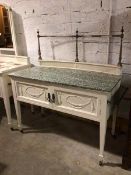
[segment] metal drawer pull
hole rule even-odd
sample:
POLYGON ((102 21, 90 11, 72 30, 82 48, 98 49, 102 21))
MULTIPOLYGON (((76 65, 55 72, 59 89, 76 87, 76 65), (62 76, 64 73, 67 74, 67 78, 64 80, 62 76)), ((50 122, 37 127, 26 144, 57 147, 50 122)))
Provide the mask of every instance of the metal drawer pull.
POLYGON ((52 94, 52 103, 55 103, 55 94, 52 94))
POLYGON ((51 102, 51 96, 49 92, 48 95, 48 101, 51 102))

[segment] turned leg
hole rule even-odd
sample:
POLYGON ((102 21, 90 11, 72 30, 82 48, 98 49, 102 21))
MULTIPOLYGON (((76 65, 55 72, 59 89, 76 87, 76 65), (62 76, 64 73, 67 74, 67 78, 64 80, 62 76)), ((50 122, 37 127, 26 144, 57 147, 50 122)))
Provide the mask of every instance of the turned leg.
POLYGON ((6 77, 1 77, 2 92, 2 94, 4 102, 6 112, 8 123, 10 126, 12 124, 11 119, 11 112, 10 101, 9 97, 10 99, 9 94, 8 87, 8 83, 6 79, 6 77))

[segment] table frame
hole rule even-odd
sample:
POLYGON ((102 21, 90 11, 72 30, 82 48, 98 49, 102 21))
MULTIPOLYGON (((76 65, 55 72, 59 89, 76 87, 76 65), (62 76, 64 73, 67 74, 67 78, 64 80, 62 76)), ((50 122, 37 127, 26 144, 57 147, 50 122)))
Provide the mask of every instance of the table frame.
MULTIPOLYGON (((21 131, 23 131, 21 119, 21 113, 20 102, 24 102, 29 103, 33 105, 37 105, 43 107, 71 114, 80 117, 99 122, 100 126, 100 145, 99 160, 99 164, 103 166, 103 161, 104 155, 103 157, 106 134, 107 125, 107 121, 109 117, 112 112, 111 108, 111 104, 112 98, 117 90, 118 90, 120 86, 120 81, 111 92, 105 92, 86 89, 86 90, 81 88, 68 86, 64 86, 49 83, 49 84, 44 82, 25 78, 20 77, 16 77, 12 75, 11 76, 11 80, 12 84, 13 94, 15 106, 17 116, 18 128, 21 131), (94 114, 88 111, 83 110, 79 112, 78 108, 74 105, 76 107, 72 108, 72 111, 67 109, 70 107, 65 105, 65 103, 66 93, 71 93, 76 96, 79 96, 83 98, 83 96, 89 96, 92 98, 97 98, 98 104, 95 106, 97 111, 94 116, 94 114), (53 99, 52 94, 55 94, 55 98, 58 99, 58 92, 63 92, 62 97, 62 103, 66 106, 62 107, 57 101, 53 102, 53 99), (39 96, 42 88, 44 89, 48 89, 47 92, 51 94, 51 99, 46 95, 41 99, 43 100, 39 99, 39 96), (28 88, 29 88, 33 89, 32 93, 29 97, 26 92, 28 88), (38 90, 37 91, 37 92, 33 90, 36 89, 38 90), (41 89, 38 89, 38 87, 41 89), (38 98, 35 97, 38 96, 38 98)), ((111 73, 113 73, 119 75, 121 72, 121 68, 116 66, 98 65, 87 64, 87 65, 79 63, 74 63, 76 70, 76 66, 79 70, 81 66, 85 69, 85 65, 88 71, 93 68, 99 72, 104 69, 106 73, 111 71, 110 70, 112 69, 111 73)), ((65 64, 66 66, 67 67, 71 67, 70 63, 64 63, 66 62, 59 64, 58 62, 54 62, 54 67, 64 67, 65 64)), ((48 67, 52 63, 53 65, 53 62, 46 62, 46 66, 48 67)))

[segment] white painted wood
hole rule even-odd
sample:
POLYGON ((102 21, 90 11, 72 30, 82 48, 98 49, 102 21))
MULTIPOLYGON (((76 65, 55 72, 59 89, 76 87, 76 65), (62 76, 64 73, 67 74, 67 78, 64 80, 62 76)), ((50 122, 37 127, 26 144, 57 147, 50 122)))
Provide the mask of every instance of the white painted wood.
MULTIPOLYGON (((15 29, 13 16, 13 12, 11 8, 12 7, 7 6, 7 5, 3 3, 0 5, 2 5, 7 9, 8 13, 10 26, 12 38, 13 46, 13 48, 4 48, 5 51, 14 51, 14 55, 17 55, 18 57, 18 48, 16 47, 18 47, 16 39, 16 34, 15 29)), ((1 47, 0 50, 3 50, 1 47)))
MULTIPOLYGON (((63 86, 39 81, 38 83, 37 81, 30 79, 26 79, 18 77, 12 77, 12 80, 14 83, 12 87, 14 90, 15 96, 14 100, 17 101, 14 103, 20 102, 24 102, 59 111, 80 117, 91 120, 96 121, 100 123, 100 151, 99 156, 101 161, 103 161, 103 157, 105 141, 107 124, 107 121, 112 111, 111 110, 111 106, 110 102, 111 102, 113 96, 120 86, 120 81, 117 85, 112 91, 113 92, 105 92, 87 89, 80 88, 69 86, 63 86), (49 92, 51 96, 51 100, 49 103, 48 94, 49 92), (55 101, 52 100, 52 95, 54 94, 55 96, 55 101)), ((67 67, 71 69, 73 65, 76 70, 83 69, 88 71, 92 69, 94 71, 100 71, 100 67, 102 71, 110 72, 111 70, 114 74, 119 75, 121 74, 121 70, 119 67, 115 66, 100 65, 86 64, 85 65, 80 63, 76 64, 67 62, 50 62, 52 63, 46 62, 46 66, 55 67, 67 67)), ((21 121, 20 109, 17 109, 17 110, 18 120, 21 121)), ((43 67, 44 63, 45 62, 41 62, 43 67)), ((22 128, 21 124, 18 128, 22 128)), ((17 104, 16 107, 17 108, 17 104)))
POLYGON ((0 97, 3 98, 6 111, 8 122, 9 125, 11 125, 11 110, 9 98, 12 96, 12 92, 11 81, 10 76, 9 78, 8 73, 10 73, 14 71, 20 70, 31 66, 31 64, 30 66, 28 59, 29 61, 28 57, 19 56, 17 57, 18 56, 8 55, 0 55, 0 67, 1 65, 0 70, 0 97))
POLYGON ((6 81, 6 78, 2 77, 0 78, 1 82, 0 80, 1 84, 2 96, 3 98, 6 111, 8 122, 9 125, 11 125, 11 114, 10 101, 9 96, 10 98, 8 87, 8 81, 6 81))
POLYGON ((101 105, 100 120, 100 151, 99 155, 100 161, 103 161, 104 154, 103 156, 104 151, 105 141, 106 135, 107 121, 107 97, 105 96, 101 96, 101 105))
POLYGON ((21 130, 22 126, 21 117, 21 113, 20 102, 16 100, 16 94, 17 94, 15 85, 15 81, 11 80, 12 84, 13 95, 14 99, 15 108, 17 117, 17 122, 19 130, 21 130))
MULTIPOLYGON (((44 84, 43 85, 38 83, 38 85, 35 81, 31 80, 26 80, 26 83, 23 78, 23 80, 19 78, 14 78, 13 82, 14 82, 12 88, 16 90, 14 90, 15 95, 14 99, 16 104, 16 108, 17 108, 17 102, 20 101, 36 105, 43 107, 49 108, 54 110, 63 112, 80 117, 88 119, 95 121, 100 122, 100 152, 99 157, 103 157, 104 148, 106 131, 106 125, 108 117, 107 111, 108 105, 107 106, 107 101, 109 94, 101 95, 98 93, 97 95, 97 90, 95 93, 90 91, 83 91, 82 89, 78 91, 77 89, 73 91, 71 87, 71 89, 54 86, 48 86, 44 84), (55 94, 55 103, 51 102, 49 104, 49 102, 46 95, 49 91, 50 95, 55 94)), ((15 109, 17 110, 18 120, 19 126, 17 126, 21 129, 22 128, 21 123, 21 118, 20 109, 15 109)))
POLYGON ((75 62, 59 61, 45 61, 41 60, 43 61, 39 61, 40 66, 48 67, 67 68, 77 69, 89 71, 101 72, 110 74, 119 75, 122 73, 121 67, 113 65, 105 64, 92 64, 80 62, 75 62))
POLYGON ((67 90, 66 88, 54 87, 54 93, 56 97, 54 105, 54 109, 60 111, 64 112, 77 116, 84 118, 87 118, 95 121, 99 121, 99 117, 98 112, 100 107, 98 102, 100 99, 100 95, 96 95, 90 92, 82 92, 82 90, 71 90, 73 89, 67 90))
POLYGON ((0 55, 0 61, 4 61, 6 64, 6 62, 9 63, 7 62, 18 63, 23 65, 27 64, 30 64, 29 57, 25 56, 21 56, 11 55, 7 55, 3 54, 5 55, 0 55))
POLYGON ((18 101, 21 101, 29 103, 40 106, 45 107, 49 107, 50 105, 50 109, 51 108, 50 104, 48 100, 48 92, 51 92, 50 87, 49 87, 45 85, 43 86, 31 83, 32 84, 26 83, 16 82, 17 98, 18 101))
POLYGON ((10 22, 11 30, 12 37, 13 47, 15 51, 15 55, 18 56, 18 47, 16 37, 16 33, 14 24, 13 13, 12 9, 11 8, 7 11, 9 11, 9 18, 10 22))
MULTIPOLYGON (((100 124, 100 155, 99 153, 100 158, 103 158, 104 146, 105 142, 106 130, 107 120, 110 114, 106 112, 108 111, 109 113, 109 107, 111 106, 107 105, 107 100, 111 94, 107 93, 106 92, 103 96, 102 93, 98 93, 90 90, 85 91, 84 89, 78 90, 74 88, 70 88, 65 86, 63 88, 59 86, 48 86, 47 84, 41 83, 36 83, 36 81, 30 80, 26 80, 19 78, 13 78, 14 83, 15 87, 11 86, 16 90, 14 91, 15 95, 14 99, 16 102, 16 109, 17 107, 17 102, 20 101, 47 108, 66 113, 80 117, 99 122, 100 124), (55 94, 55 103, 51 102, 48 101, 47 97, 47 93, 54 94, 55 94), (28 93, 28 88, 30 89, 28 93)), ((22 129, 22 125, 20 125, 21 117, 19 109, 17 109, 17 112, 19 123, 19 128, 22 129)))

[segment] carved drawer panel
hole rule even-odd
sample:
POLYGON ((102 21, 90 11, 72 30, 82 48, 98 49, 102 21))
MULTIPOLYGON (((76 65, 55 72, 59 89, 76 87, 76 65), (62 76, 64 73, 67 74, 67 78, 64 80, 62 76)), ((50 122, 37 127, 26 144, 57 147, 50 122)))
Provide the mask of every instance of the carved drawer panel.
POLYGON ((42 103, 47 103, 47 104, 49 103, 47 99, 47 94, 48 88, 45 86, 39 86, 32 84, 34 85, 21 83, 18 82, 17 85, 17 97, 21 99, 23 98, 24 99, 28 102, 30 99, 33 103, 34 100, 34 102, 36 101, 42 103))
POLYGON ((56 107, 59 108, 63 109, 66 113, 68 111, 69 113, 77 115, 81 114, 82 117, 86 118, 86 114, 89 115, 94 116, 92 117, 97 117, 98 105, 98 97, 93 96, 86 94, 75 93, 71 92, 66 92, 57 90, 55 91, 57 98, 57 103, 56 107))

